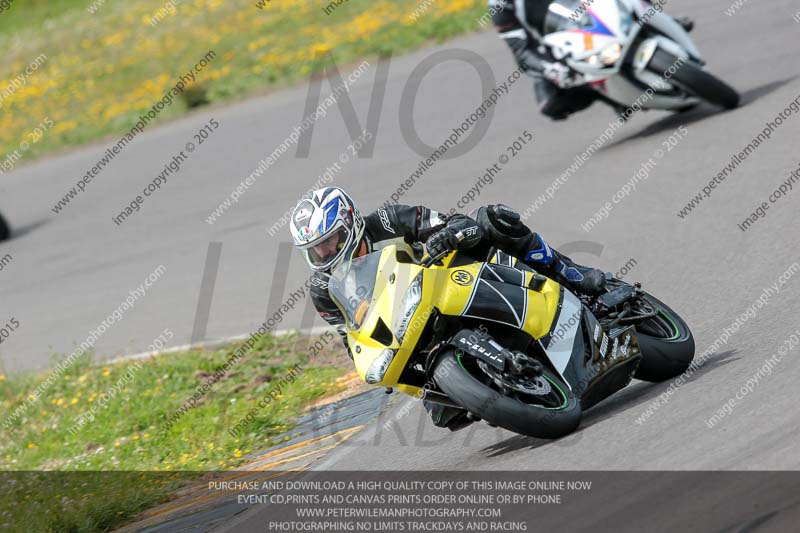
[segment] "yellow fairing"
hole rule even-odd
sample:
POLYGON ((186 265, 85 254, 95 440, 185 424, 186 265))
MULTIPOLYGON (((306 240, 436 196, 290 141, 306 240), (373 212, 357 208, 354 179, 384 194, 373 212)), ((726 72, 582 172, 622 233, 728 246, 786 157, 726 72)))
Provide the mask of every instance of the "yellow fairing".
POLYGON ((538 291, 530 288, 534 272, 517 273, 518 281, 505 287, 497 282, 496 275, 483 271, 488 268, 485 263, 475 263, 464 266, 448 267, 454 254, 444 259, 444 266, 422 267, 418 265, 398 262, 394 245, 382 250, 372 298, 359 328, 348 332, 349 342, 358 375, 364 380, 372 365, 390 349, 395 353, 381 382, 372 382, 378 386, 393 387, 412 395, 419 395, 422 389, 399 383, 400 376, 417 347, 417 343, 435 309, 445 315, 472 317, 490 321, 503 321, 486 310, 495 305, 502 306, 509 302, 493 292, 507 290, 523 294, 513 314, 516 322, 508 325, 518 327, 537 339, 548 335, 558 309, 560 297, 560 284, 547 279, 538 291), (404 302, 409 287, 421 272, 422 278, 421 297, 416 309, 407 321, 407 325, 401 344, 395 335, 406 313, 404 302), (380 321, 392 332, 390 344, 386 345, 372 337, 382 329, 380 321), (482 298, 483 314, 474 315, 476 298, 482 298))

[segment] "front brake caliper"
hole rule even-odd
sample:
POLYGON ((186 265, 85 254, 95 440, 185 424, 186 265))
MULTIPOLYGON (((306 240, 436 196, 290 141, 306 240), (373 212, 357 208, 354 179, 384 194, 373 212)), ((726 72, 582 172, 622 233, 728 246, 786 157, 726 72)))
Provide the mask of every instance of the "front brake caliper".
POLYGON ((543 372, 543 365, 537 360, 528 356, 524 353, 519 351, 513 351, 511 357, 507 359, 509 366, 509 371, 514 374, 527 377, 532 377, 541 376, 543 372))

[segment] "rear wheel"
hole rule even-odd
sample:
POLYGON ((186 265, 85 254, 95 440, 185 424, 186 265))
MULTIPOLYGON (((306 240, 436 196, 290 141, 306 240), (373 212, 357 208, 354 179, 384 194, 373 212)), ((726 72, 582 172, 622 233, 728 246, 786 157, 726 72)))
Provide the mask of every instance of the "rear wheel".
POLYGON ((636 325, 637 336, 642 354, 642 360, 634 376, 638 379, 653 382, 659 382, 674 378, 685 372, 692 362, 695 352, 695 344, 691 331, 683 319, 663 302, 647 294, 643 297, 658 311, 656 316, 636 325))
POLYGON ((452 399, 469 411, 490 423, 527 436, 552 439, 567 435, 576 429, 581 419, 581 409, 579 401, 559 376, 546 367, 542 376, 535 378, 505 377, 493 367, 455 349, 446 349, 440 356, 434 371, 434 378, 438 386, 452 399))
MULTIPOLYGON (((687 59, 680 63, 671 78, 689 92, 711 103, 730 110, 738 106, 740 97, 736 90, 705 70, 695 62, 687 59)), ((648 69, 660 76, 664 76, 667 71, 671 72, 675 69, 674 65, 678 62, 677 58, 665 50, 658 48, 651 59, 649 64, 648 69)))

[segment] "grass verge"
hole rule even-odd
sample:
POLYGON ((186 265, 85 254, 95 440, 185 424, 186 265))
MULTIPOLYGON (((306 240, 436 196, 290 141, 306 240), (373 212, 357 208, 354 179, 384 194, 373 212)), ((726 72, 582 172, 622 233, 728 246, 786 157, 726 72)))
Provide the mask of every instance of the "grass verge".
MULTIPOLYGON (((476 20, 486 11, 485 0, 350 0, 326 14, 324 2, 288 0, 258 3, 254 0, 142 0, 135 3, 94 0, 31 0, 30 5, 17 5, 0 16, 0 49, 6 51, 0 59, 0 158, 19 152, 3 170, 52 150, 127 131, 187 72, 212 49, 217 55, 194 81, 195 98, 211 102, 229 101, 273 86, 302 80, 321 67, 320 58, 328 54, 340 65, 386 53, 399 53, 481 28, 476 20), (26 73, 34 62, 37 68, 26 73)), ((156 123, 185 113, 192 102, 180 98, 159 112, 156 123)))
MULTIPOLYGON (((95 366, 86 358, 75 363, 21 416, 2 426, 0 450, 0 531, 23 524, 25 531, 90 531, 106 529, 165 499, 177 485, 199 472, 229 469, 239 464, 243 456, 278 443, 307 404, 345 388, 337 379, 353 368, 340 346, 328 340, 312 361, 306 355, 309 344, 329 337, 314 338, 265 336, 165 432, 165 424, 188 399, 221 368, 238 344, 212 351, 199 350, 158 356, 145 360, 105 366, 95 366), (265 395, 273 398, 236 437, 229 432, 265 395)), ((4 419, 27 399, 47 374, 2 377, 0 385, 4 419)))

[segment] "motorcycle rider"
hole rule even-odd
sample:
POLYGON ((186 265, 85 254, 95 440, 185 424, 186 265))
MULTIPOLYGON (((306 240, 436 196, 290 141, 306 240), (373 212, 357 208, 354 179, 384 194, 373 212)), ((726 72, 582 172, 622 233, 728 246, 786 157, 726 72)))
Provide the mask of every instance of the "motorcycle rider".
MULTIPOLYGON (((606 279, 600 270, 578 265, 548 245, 539 234, 533 232, 522 222, 519 214, 507 206, 500 204, 481 207, 470 216, 455 214, 447 216, 423 206, 389 205, 363 217, 349 195, 339 187, 326 187, 309 193, 302 197, 292 212, 290 227, 294 244, 304 256, 313 272, 311 279, 311 299, 319 314, 339 332, 351 358, 345 330, 345 318, 328 293, 329 274, 339 264, 393 244, 413 258, 419 258, 423 249, 432 259, 454 250, 465 250, 479 246, 494 247, 516 258, 541 273, 549 276, 575 291, 593 295, 602 294, 606 279)), ((425 402, 435 425, 456 430, 470 424, 465 411, 425 402)))
MULTIPOLYGON (((599 99, 604 99, 602 95, 587 85, 569 87, 574 75, 570 68, 555 59, 543 45, 544 23, 551 0, 488 0, 489 11, 492 15, 493 25, 511 49, 520 68, 534 79, 534 93, 542 113, 554 120, 564 120, 571 114, 586 108, 599 99)), ((694 22, 686 16, 673 18, 688 32, 693 28, 694 22)), ((615 103, 608 101, 619 112, 625 110, 615 103)), ((591 4, 592 0, 582 0, 582 4, 591 4)))

